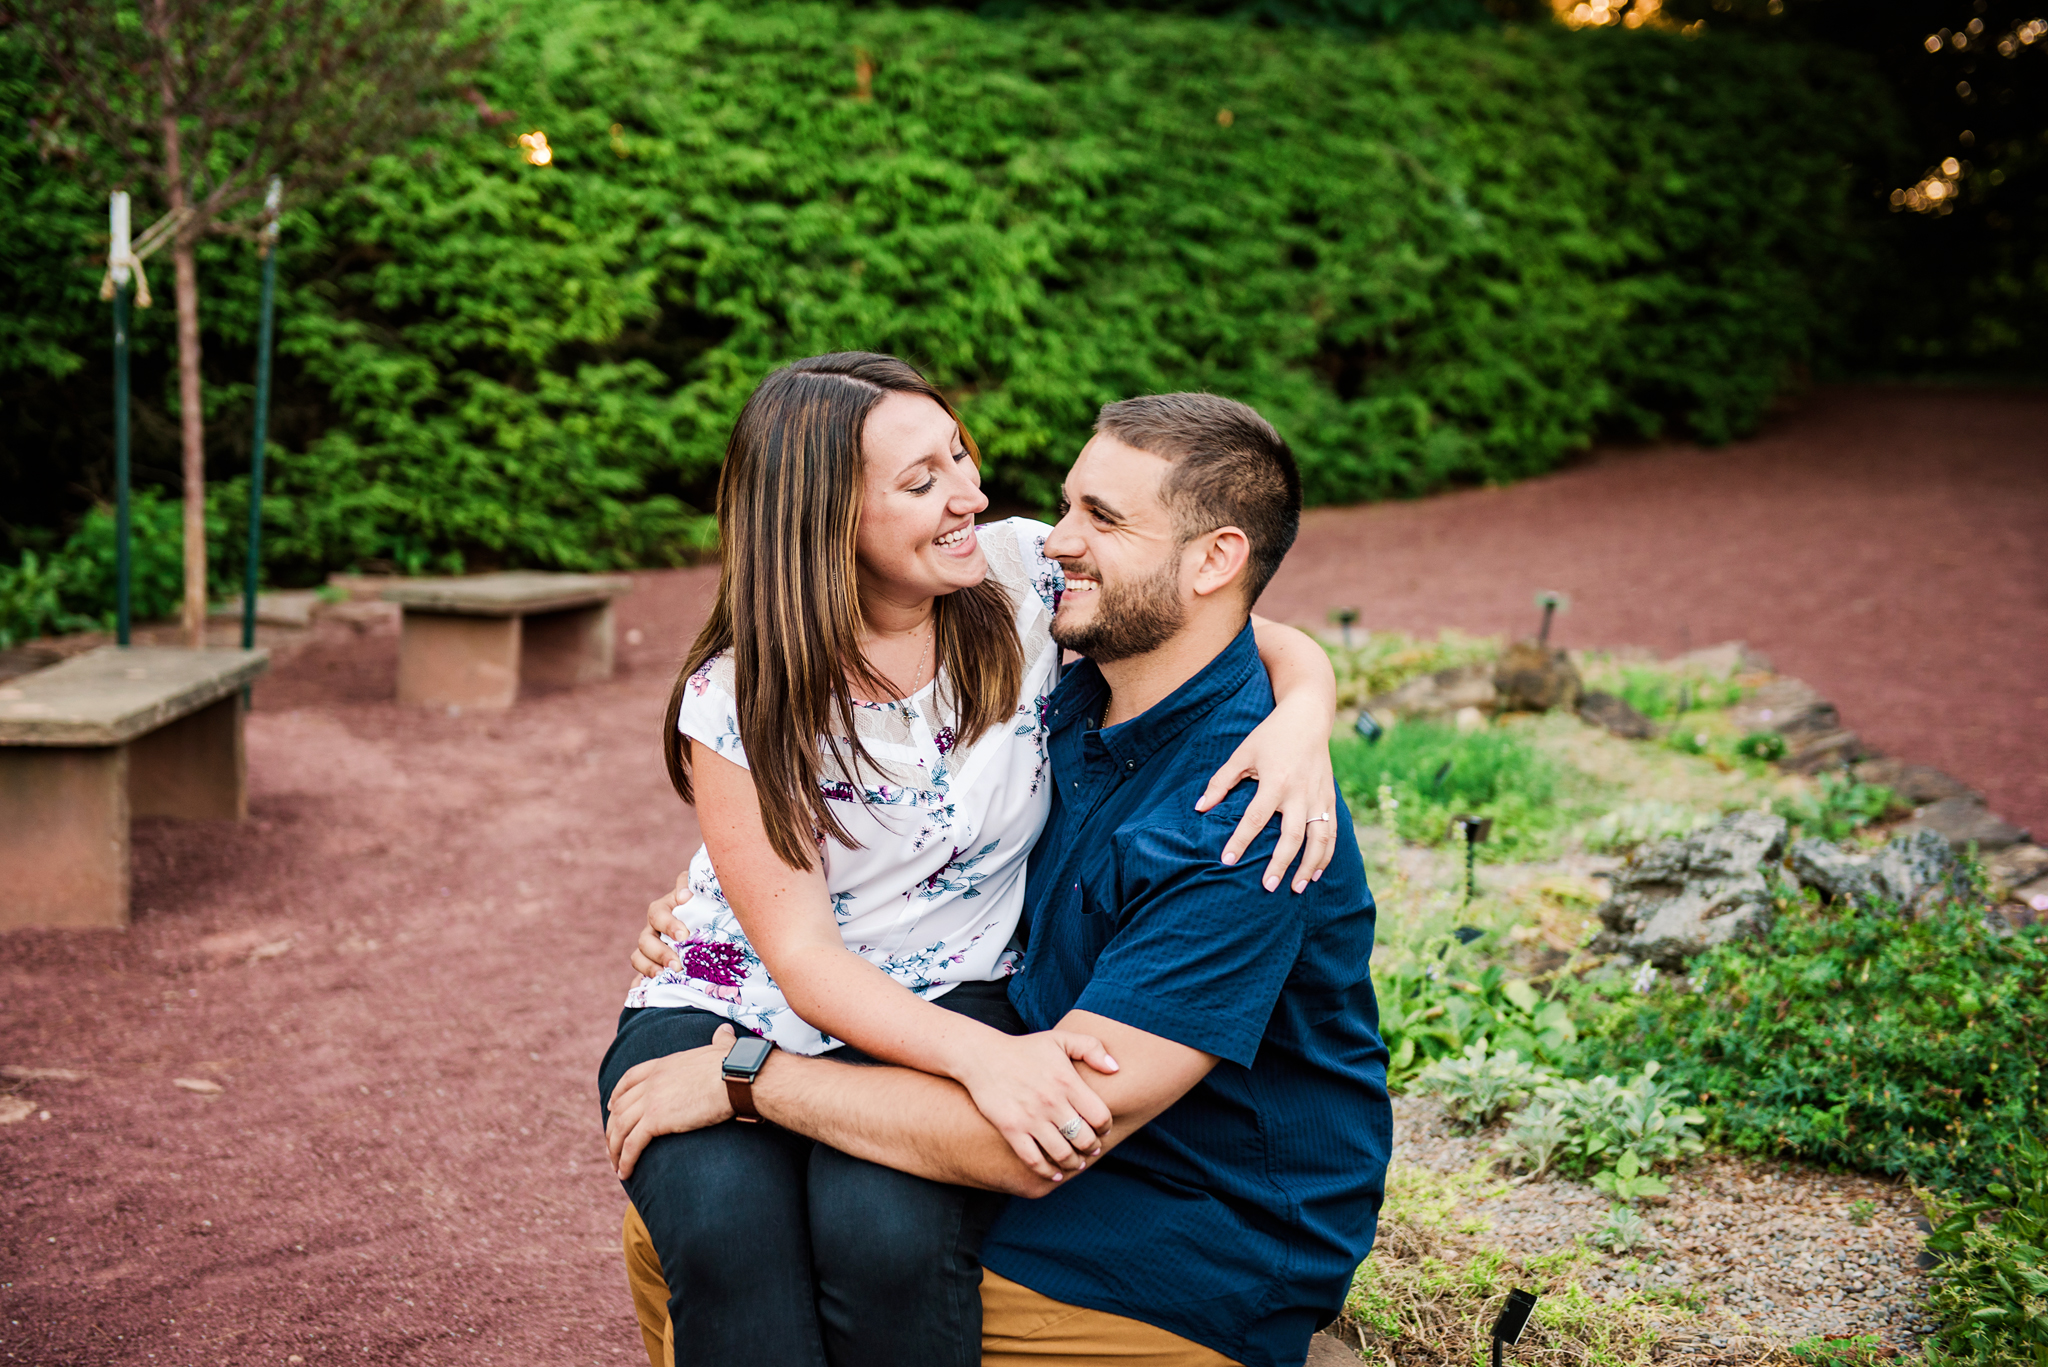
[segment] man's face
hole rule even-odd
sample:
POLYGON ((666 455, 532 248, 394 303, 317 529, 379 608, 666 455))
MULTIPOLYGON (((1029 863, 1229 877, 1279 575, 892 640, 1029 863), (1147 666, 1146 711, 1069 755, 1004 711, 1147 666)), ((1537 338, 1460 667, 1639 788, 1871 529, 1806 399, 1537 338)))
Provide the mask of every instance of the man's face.
POLYGON ((1103 664, 1156 650, 1181 629, 1187 613, 1183 550, 1161 493, 1171 463, 1099 433, 1083 449, 1063 484, 1063 515, 1045 543, 1045 553, 1066 572, 1065 589, 1050 630, 1055 642, 1103 664))

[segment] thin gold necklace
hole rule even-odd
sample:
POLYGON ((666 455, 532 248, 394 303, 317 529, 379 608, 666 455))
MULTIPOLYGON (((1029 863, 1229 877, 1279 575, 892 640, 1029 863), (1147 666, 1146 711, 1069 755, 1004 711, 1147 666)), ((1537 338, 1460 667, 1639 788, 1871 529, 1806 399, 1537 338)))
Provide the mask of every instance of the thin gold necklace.
POLYGON ((914 694, 921 685, 923 670, 935 636, 935 620, 928 625, 928 629, 918 662, 913 674, 912 688, 899 701, 901 715, 907 723, 912 716, 908 698, 910 694, 914 694))
POLYGON ((897 710, 907 723, 911 718, 911 711, 908 699, 921 686, 923 673, 935 636, 935 618, 929 624, 913 675, 911 688, 904 689, 893 680, 883 676, 892 688, 897 688, 899 693, 896 703, 897 710))

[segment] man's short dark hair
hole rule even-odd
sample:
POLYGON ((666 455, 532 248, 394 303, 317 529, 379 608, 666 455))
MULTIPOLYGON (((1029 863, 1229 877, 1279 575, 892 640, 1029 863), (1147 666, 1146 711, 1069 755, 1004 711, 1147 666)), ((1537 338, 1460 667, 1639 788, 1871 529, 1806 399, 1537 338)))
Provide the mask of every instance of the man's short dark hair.
POLYGON ((1246 404, 1204 393, 1176 393, 1139 397, 1106 404, 1099 412, 1095 431, 1173 463, 1162 492, 1182 542, 1224 526, 1236 526, 1247 535, 1251 552, 1244 579, 1247 609, 1255 603, 1297 537, 1302 501, 1300 477, 1289 446, 1266 420, 1246 404))

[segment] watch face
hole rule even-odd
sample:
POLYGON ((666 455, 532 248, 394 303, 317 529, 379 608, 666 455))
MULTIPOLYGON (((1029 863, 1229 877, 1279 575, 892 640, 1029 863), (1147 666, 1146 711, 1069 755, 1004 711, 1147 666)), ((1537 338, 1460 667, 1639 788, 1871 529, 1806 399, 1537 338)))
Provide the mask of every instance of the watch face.
POLYGON ((770 1042, 760 1037, 746 1036, 736 1041, 723 1063, 723 1071, 728 1074, 750 1077, 760 1070, 772 1049, 770 1042))

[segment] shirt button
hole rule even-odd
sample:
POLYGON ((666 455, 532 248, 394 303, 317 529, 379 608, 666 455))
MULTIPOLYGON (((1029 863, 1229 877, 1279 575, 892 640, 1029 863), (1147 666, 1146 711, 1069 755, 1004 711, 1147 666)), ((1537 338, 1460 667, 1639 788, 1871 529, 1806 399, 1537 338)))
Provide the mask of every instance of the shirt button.
POLYGON ((1135 760, 1127 761, 1126 766, 1127 770, 1134 770, 1136 766, 1135 760))

